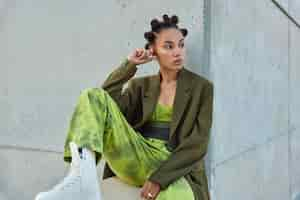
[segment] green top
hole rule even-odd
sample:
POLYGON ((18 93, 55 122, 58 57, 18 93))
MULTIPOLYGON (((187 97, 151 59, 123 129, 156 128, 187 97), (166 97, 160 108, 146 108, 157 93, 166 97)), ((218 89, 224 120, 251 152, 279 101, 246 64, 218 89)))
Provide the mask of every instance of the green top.
POLYGON ((170 122, 172 118, 173 107, 171 106, 163 105, 159 103, 157 103, 156 106, 155 110, 152 115, 150 119, 150 121, 161 122, 170 122))

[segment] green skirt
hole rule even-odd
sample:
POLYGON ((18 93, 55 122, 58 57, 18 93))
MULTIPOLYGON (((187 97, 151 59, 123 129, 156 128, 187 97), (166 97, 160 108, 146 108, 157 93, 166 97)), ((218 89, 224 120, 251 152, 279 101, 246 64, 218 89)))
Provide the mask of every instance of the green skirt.
MULTIPOLYGON (((116 103, 106 91, 100 88, 89 88, 82 91, 71 119, 64 148, 64 160, 70 163, 71 159, 69 144, 72 140, 80 147, 86 147, 96 152, 96 162, 98 163, 100 159, 104 159, 119 179, 124 182, 133 186, 142 187, 147 178, 158 168, 162 161, 166 160, 171 153, 166 147, 166 141, 153 138, 144 138, 139 132, 135 131, 127 121, 116 103)), ((193 192, 189 184, 185 178, 181 177, 169 185, 165 190, 161 190, 156 200, 194 200, 193 192)))

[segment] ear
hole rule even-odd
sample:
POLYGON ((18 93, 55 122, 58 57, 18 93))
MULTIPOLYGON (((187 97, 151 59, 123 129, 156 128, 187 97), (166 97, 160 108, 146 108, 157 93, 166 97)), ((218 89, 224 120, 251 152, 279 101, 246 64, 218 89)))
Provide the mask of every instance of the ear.
POLYGON ((154 56, 156 56, 156 50, 153 44, 149 46, 149 50, 152 51, 154 56))
POLYGON ((157 57, 157 53, 156 55, 155 48, 153 46, 149 46, 149 51, 150 51, 152 55, 152 59, 156 59, 157 57))

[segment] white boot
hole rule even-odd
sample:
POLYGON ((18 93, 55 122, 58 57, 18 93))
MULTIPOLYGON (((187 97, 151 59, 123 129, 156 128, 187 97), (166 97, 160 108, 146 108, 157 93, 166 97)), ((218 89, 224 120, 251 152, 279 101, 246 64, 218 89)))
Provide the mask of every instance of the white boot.
POLYGON ((79 150, 77 146, 74 142, 71 142, 70 145, 72 160, 70 170, 67 176, 57 185, 51 190, 47 192, 42 192, 37 195, 35 200, 92 200, 102 200, 101 194, 100 187, 98 180, 96 168, 95 156, 94 152, 91 151, 83 147, 81 154, 79 154, 79 150))

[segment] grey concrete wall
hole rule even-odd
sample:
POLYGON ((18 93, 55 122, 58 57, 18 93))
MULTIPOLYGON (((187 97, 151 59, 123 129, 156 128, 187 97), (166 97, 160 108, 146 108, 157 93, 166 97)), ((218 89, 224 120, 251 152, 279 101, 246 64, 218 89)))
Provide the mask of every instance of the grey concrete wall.
MULTIPOLYGON (((211 178, 213 199, 222 200, 239 200, 294 199, 300 191, 299 178, 300 153, 299 144, 299 115, 300 109, 299 82, 300 78, 299 67, 300 30, 269 0, 240 1, 236 0, 212 0, 210 7, 211 39, 210 62, 210 69, 215 85, 215 112, 212 143, 211 148, 211 178)), ((299 13, 300 9, 298 0, 281 0, 281 5, 300 22, 299 13)))
MULTIPOLYGON (((200 67, 205 60, 203 36, 203 1, 188 0, 184 1, 135 1, 131 0, 95 1, 78 1, 64 0, 60 1, 16 0, 0 0, 0 122, 0 200, 32 199, 37 192, 47 190, 59 181, 66 173, 66 166, 62 159, 62 152, 68 124, 78 96, 82 89, 99 85, 127 54, 135 48, 144 46, 143 33, 150 28, 150 20, 154 17, 159 17, 164 13, 180 15, 181 24, 190 31, 187 39, 188 53, 187 67, 198 73, 203 73, 207 76, 208 67, 200 67)), ((140 67, 137 76, 157 72, 158 67, 157 62, 140 67)))
MULTIPOLYGON (((99 85, 131 50, 144 45, 143 33, 149 29, 150 18, 166 13, 179 15, 184 26, 190 30, 187 40, 188 52, 186 67, 211 79, 215 86, 214 119, 211 142, 207 159, 212 200, 238 200, 295 199, 300 190, 300 131, 300 111, 299 68, 300 30, 268 0, 240 1, 236 0, 172 1, 135 1, 131 0, 119 1, 74 1, 0 0, 0 165, 0 200, 32 199, 37 192, 46 190, 57 183, 67 173, 67 166, 62 160, 62 150, 68 124, 78 96, 82 89, 99 85)), ((298 0, 279 0, 281 5, 300 23, 300 4, 298 0)), ((137 76, 154 73, 159 69, 155 62, 139 68, 137 76)), ((99 176, 101 176, 103 162, 99 167, 99 176)))
MULTIPOLYGON (((289 100, 290 104, 290 125, 289 130, 290 134, 289 136, 290 144, 289 148, 290 154, 290 164, 289 162, 291 178, 290 183, 290 189, 293 200, 300 200, 300 138, 300 86, 299 88, 300 80, 300 59, 299 55, 300 43, 300 32, 299 28, 296 28, 293 24, 289 24, 290 42, 290 58, 289 62, 290 64, 290 96, 289 100)), ((290 13, 294 16, 299 24, 300 20, 300 2, 296 0, 292 0, 290 3, 290 13)))

